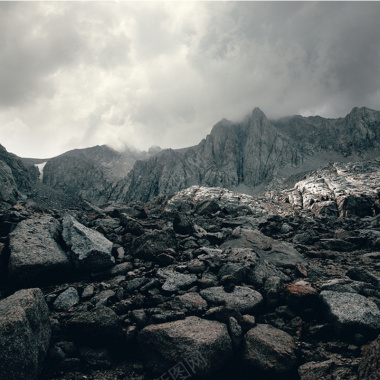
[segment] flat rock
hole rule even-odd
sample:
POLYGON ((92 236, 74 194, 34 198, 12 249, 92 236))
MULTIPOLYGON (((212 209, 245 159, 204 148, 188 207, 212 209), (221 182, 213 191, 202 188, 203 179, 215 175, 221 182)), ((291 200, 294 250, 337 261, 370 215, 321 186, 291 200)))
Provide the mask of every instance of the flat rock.
POLYGON ((329 291, 330 290, 325 290, 320 293, 322 301, 326 307, 327 315, 333 322, 339 334, 349 330, 353 333, 358 332, 363 332, 361 333, 380 331, 380 310, 374 302, 359 294, 353 293, 329 291))
POLYGON ((208 301, 211 305, 224 305, 240 312, 241 313, 249 313, 254 311, 257 307, 263 300, 262 295, 258 292, 254 290, 247 287, 236 286, 231 293, 225 291, 223 287, 215 287, 207 288, 201 291, 200 292, 201 296, 208 301))
POLYGON ((70 215, 65 215, 63 222, 63 238, 68 247, 71 249, 74 265, 78 268, 91 271, 100 270, 111 266, 115 264, 115 260, 112 255, 112 243, 97 231, 85 227, 70 215))
POLYGON ((291 336, 283 331, 266 324, 260 324, 251 329, 245 334, 244 338, 243 359, 246 364, 250 368, 273 374, 282 374, 290 371, 297 365, 296 346, 291 336))
POLYGON ((190 376, 197 375, 204 376, 208 376, 221 369, 232 356, 232 343, 225 324, 215 321, 211 321, 192 316, 178 321, 149 326, 143 329, 138 336, 138 344, 145 359, 146 365, 153 373, 158 375, 171 374, 178 367, 185 369, 190 376))
POLYGON ((16 282, 29 283, 38 283, 48 279, 53 279, 63 274, 67 273, 71 266, 69 258, 56 241, 59 237, 60 225, 58 221, 49 215, 43 215, 33 218, 21 221, 9 236, 10 255, 8 269, 10 279, 16 282))
POLYGON ((165 282, 162 287, 162 290, 168 292, 173 293, 178 291, 179 290, 189 287, 197 282, 197 276, 194 274, 185 274, 174 271, 167 277, 167 278, 165 282))
POLYGON ((21 290, 6 298, 0 301, 0 380, 36 380, 42 369, 43 362, 50 344, 51 330, 49 318, 49 310, 40 289, 28 289, 21 290))

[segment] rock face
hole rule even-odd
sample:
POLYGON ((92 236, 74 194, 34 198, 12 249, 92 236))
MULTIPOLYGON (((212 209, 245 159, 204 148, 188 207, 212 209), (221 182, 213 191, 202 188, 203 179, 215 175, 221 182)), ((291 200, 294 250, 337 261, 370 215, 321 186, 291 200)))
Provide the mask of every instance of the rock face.
POLYGON ((200 376, 210 375, 223 367, 226 362, 232 358, 232 343, 226 325, 219 322, 206 320, 196 317, 189 317, 183 320, 161 324, 148 326, 141 331, 138 337, 138 342, 150 370, 157 375, 162 375, 166 372, 174 371, 176 365, 184 366, 191 375, 195 374, 200 376))
POLYGON ((125 201, 135 200, 146 201, 157 195, 173 193, 193 185, 214 187, 219 186, 230 189, 242 188, 248 191, 262 184, 268 183, 275 178, 316 168, 331 161, 345 160, 348 156, 352 162, 379 153, 380 112, 364 108, 355 108, 343 119, 324 119, 320 117, 305 117, 297 116, 280 120, 276 122, 269 122, 261 110, 257 108, 242 123, 234 123, 224 120, 215 125, 210 134, 197 146, 180 150, 165 150, 153 158, 145 161, 137 161, 126 182, 125 201))
POLYGON ((266 324, 260 324, 248 331, 244 337, 244 361, 250 368, 273 374, 280 374, 288 372, 294 368, 297 364, 296 347, 292 337, 285 332, 266 324))
POLYGON ((358 371, 359 375, 359 378, 364 379, 376 379, 380 378, 380 336, 378 336, 369 346, 360 362, 358 371))
POLYGON ((60 225, 58 221, 51 216, 47 215, 40 216, 25 220, 18 224, 14 231, 10 235, 10 254, 8 268, 8 273, 13 282, 21 283, 40 282, 53 276, 58 277, 68 272, 70 265, 70 261, 68 256, 57 242, 60 235, 60 225))
POLYGON ((26 167, 19 158, 12 154, 7 152, 5 148, 0 145, 0 180, 1 184, 0 191, 0 203, 14 204, 17 200, 21 198, 21 195, 31 191, 33 182, 36 179, 30 171, 26 167))
POLYGON ((112 243, 98 232, 86 227, 81 224, 71 216, 67 214, 63 221, 63 238, 68 247, 71 249, 73 262, 76 267, 79 268, 90 271, 100 270, 106 268, 115 264, 115 260, 112 255, 112 243))
POLYGON ((30 380, 36 380, 41 371, 43 362, 49 347, 51 332, 49 317, 49 311, 40 289, 28 289, 19 291, 11 296, 0 301, 0 353, 1 357, 0 366, 0 380, 17 380, 21 379, 30 380))

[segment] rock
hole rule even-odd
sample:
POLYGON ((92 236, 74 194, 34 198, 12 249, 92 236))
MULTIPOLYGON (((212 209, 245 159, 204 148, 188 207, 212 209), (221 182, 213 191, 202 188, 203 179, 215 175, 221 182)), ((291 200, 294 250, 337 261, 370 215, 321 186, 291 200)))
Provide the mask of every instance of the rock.
POLYGON ((281 278, 276 276, 272 276, 274 277, 268 277, 265 282, 263 290, 265 295, 265 299, 266 303, 270 306, 274 306, 278 304, 278 303, 283 297, 284 286, 283 282, 281 278))
POLYGON ((204 289, 200 291, 201 296, 205 299, 212 305, 224 305, 231 308, 235 309, 241 313, 249 313, 255 311, 260 304, 263 300, 262 295, 258 292, 254 290, 247 287, 236 286, 231 293, 227 292, 221 287, 213 287, 204 289))
POLYGON ((371 273, 367 270, 363 268, 357 267, 353 267, 347 271, 346 275, 352 279, 355 280, 369 283, 375 286, 376 287, 380 288, 380 278, 371 273))
POLYGON ((311 286, 308 282, 302 280, 295 283, 289 284, 285 286, 285 295, 289 304, 294 306, 298 306, 304 309, 305 308, 313 306, 317 303, 317 299, 318 293, 316 289, 311 286))
POLYGON ((201 273, 205 271, 206 267, 205 263, 202 261, 197 259, 193 259, 195 260, 191 260, 187 265, 187 268, 189 272, 197 274, 197 273, 201 273))
POLYGON ((371 335, 375 332, 380 332, 380 311, 374 302, 361 295, 355 293, 339 292, 324 290, 320 294, 323 303, 326 307, 327 316, 332 320, 338 334, 342 335, 347 334, 362 333, 366 335, 371 335))
POLYGON ((208 319, 216 320, 226 324, 227 326, 231 317, 233 318, 239 323, 241 322, 242 318, 241 314, 236 310, 232 308, 223 306, 216 306, 218 307, 213 307, 208 310, 207 311, 203 316, 203 318, 208 319))
POLYGON ((283 374, 292 370, 298 363, 296 355, 296 346, 291 336, 285 332, 275 328, 267 324, 260 324, 247 332, 244 337, 243 359, 249 368, 258 370, 272 374, 283 374))
POLYGON ((81 297, 85 299, 88 298, 92 297, 94 294, 94 286, 91 284, 90 284, 86 286, 83 291, 81 297))
POLYGON ((380 334, 367 348, 359 364, 358 374, 360 379, 369 379, 374 380, 380 379, 380 334))
POLYGON ((75 314, 66 322, 69 334, 76 340, 78 340, 87 344, 105 345, 111 348, 117 348, 124 342, 123 337, 121 322, 119 318, 111 308, 102 305, 100 305, 88 311, 75 314))
POLYGON ((340 239, 321 239, 320 242, 323 248, 329 250, 337 251, 342 252, 349 252, 353 251, 357 249, 356 245, 344 240, 340 239))
POLYGON ((310 380, 323 379, 328 377, 329 371, 334 365, 334 364, 333 360, 326 360, 328 361, 318 362, 310 362, 306 363, 299 367, 298 371, 299 377, 300 375, 300 380, 310 380))
POLYGON ((232 342, 233 347, 234 349, 238 349, 241 345, 243 336, 242 329, 238 322, 234 317, 230 317, 228 321, 228 329, 232 342))
POLYGON ((60 234, 60 225, 51 215, 42 215, 34 218, 21 221, 9 236, 9 242, 10 254, 8 268, 9 276, 12 281, 19 283, 39 283, 51 280, 55 281, 64 275, 68 274, 70 267, 70 259, 57 242, 60 234))
POLYGON ((69 309, 78 303, 79 303, 79 296, 77 290, 73 287, 69 287, 57 297, 53 304, 54 308, 58 310, 64 311, 69 309))
POLYGON ((302 255, 289 243, 273 239, 263 234, 259 231, 245 228, 238 227, 233 233, 220 247, 223 248, 250 248, 262 258, 271 263, 277 266, 287 268, 293 268, 298 264, 306 265, 306 262, 302 255))
POLYGON ((49 317, 49 311, 42 293, 40 289, 28 289, 21 290, 6 298, 0 301, 0 380, 33 380, 37 379, 42 369, 42 366, 50 344, 51 331, 49 317))
POLYGON ((232 344, 227 329, 226 325, 215 321, 210 321, 191 316, 183 320, 161 324, 148 326, 141 331, 138 336, 138 342, 141 352, 145 359, 146 365, 155 375, 162 375, 167 372, 171 373, 178 367, 185 368, 190 375, 209 376, 222 368, 232 357, 232 344))
POLYGON ((194 230, 193 224, 189 218, 177 213, 174 218, 173 221, 173 228, 176 233, 184 235, 189 235, 193 234, 194 230))
POLYGON ((72 254, 72 258, 74 265, 78 268, 89 271, 95 271, 104 269, 115 264, 115 260, 112 255, 112 243, 99 233, 84 226, 71 216, 70 215, 66 215, 63 220, 63 233, 62 235, 65 242, 70 249, 72 254))
POLYGON ((207 306, 207 303, 198 293, 194 292, 189 292, 182 295, 176 296, 176 297, 173 302, 177 307, 179 309, 185 309, 190 312, 201 312, 205 310, 207 306))
POLYGON ((174 271, 173 271, 167 278, 165 282, 162 287, 162 290, 169 293, 174 293, 182 289, 188 288, 197 282, 197 276, 194 274, 184 274, 174 271))
POLYGON ((102 291, 94 297, 93 296, 92 302, 97 305, 102 305, 106 306, 109 302, 112 299, 116 297, 116 293, 112 290, 111 289, 107 289, 102 291))

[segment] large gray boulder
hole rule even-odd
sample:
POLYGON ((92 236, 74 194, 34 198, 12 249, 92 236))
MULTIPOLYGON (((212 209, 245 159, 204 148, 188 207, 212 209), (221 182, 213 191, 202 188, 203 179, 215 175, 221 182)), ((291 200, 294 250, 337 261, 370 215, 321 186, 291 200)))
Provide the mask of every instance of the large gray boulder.
POLYGON ((36 380, 42 368, 42 365, 49 346, 51 334, 51 330, 49 318, 49 312, 42 293, 40 289, 28 289, 19 291, 5 299, 0 301, 0 380, 36 380))
POLYGON ((63 238, 68 247, 71 249, 73 262, 76 267, 82 269, 92 271, 100 270, 111 266, 115 264, 115 260, 112 255, 112 243, 97 231, 87 228, 70 215, 66 215, 63 220, 63 238))
POLYGON ((267 324, 260 324, 246 332, 244 337, 243 360, 249 368, 272 374, 284 374, 294 369, 297 364, 296 350, 296 346, 291 336, 285 332, 267 324))
POLYGON ((255 311, 258 305, 262 303, 263 299, 262 295, 258 292, 254 290, 247 287, 236 286, 232 292, 226 292, 222 286, 217 287, 213 287, 204 289, 200 293, 202 297, 212 305, 224 305, 233 309, 234 309, 243 314, 248 313, 255 311))
POLYGON ((141 351, 145 358, 146 364, 150 371, 157 375, 171 374, 177 366, 187 371, 191 376, 195 375, 200 376, 208 376, 221 369, 232 356, 232 343, 225 324, 215 321, 206 320, 192 316, 185 319, 172 322, 148 326, 141 331, 138 336, 138 343, 141 351))
POLYGON ((338 334, 355 333, 359 332, 372 334, 376 332, 380 332, 380 310, 374 302, 361 295, 356 293, 338 292, 327 290, 325 290, 320 293, 321 298, 326 310, 327 315, 333 322, 338 334))
POLYGON ((57 242, 60 234, 60 223, 50 215, 42 215, 33 218, 21 221, 10 235, 9 240, 10 254, 8 268, 9 276, 12 281, 19 282, 28 282, 38 283, 53 276, 55 278, 61 274, 66 273, 70 267, 70 259, 57 242))

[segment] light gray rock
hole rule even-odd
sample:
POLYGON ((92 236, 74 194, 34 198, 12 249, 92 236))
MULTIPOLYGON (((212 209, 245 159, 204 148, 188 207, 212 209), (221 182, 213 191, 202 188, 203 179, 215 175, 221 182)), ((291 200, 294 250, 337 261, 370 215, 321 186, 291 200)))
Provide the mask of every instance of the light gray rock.
POLYGON ((49 215, 42 215, 33 218, 21 221, 10 235, 9 238, 10 255, 8 269, 10 279, 17 282, 40 282, 51 278, 53 279, 68 272, 71 266, 69 258, 56 241, 59 237, 60 225, 56 219, 49 215))
POLYGON ((71 249, 73 263, 78 268, 90 271, 100 270, 111 266, 115 264, 115 260, 111 253, 113 244, 98 232, 85 227, 70 215, 66 215, 63 220, 63 238, 68 247, 71 249))
POLYGON ((287 373, 297 365, 296 346, 291 336, 283 331, 266 324, 260 324, 247 332, 244 337, 243 360, 250 368, 273 374, 280 374, 287 373))
POLYGON ((320 293, 322 301, 326 307, 327 316, 332 320, 338 333, 342 334, 348 331, 352 333, 371 333, 380 331, 380 310, 374 302, 361 295, 355 293, 339 292, 325 290, 320 293))
POLYGON ((165 282, 162 287, 162 291, 173 293, 178 291, 189 287, 197 282, 197 276, 194 274, 185 274, 174 271, 167 277, 167 278, 165 282))
POLYGON ((17 292, 11 296, 0 301, 0 380, 36 380, 42 369, 42 365, 50 344, 51 330, 49 318, 49 311, 42 293, 40 289, 26 289, 17 292))
POLYGON ((190 375, 208 376, 220 370, 232 357, 232 343, 225 324, 219 322, 206 320, 192 316, 183 320, 155 325, 148 326, 141 331, 138 336, 138 342, 141 352, 145 359, 146 365, 155 375, 162 375, 171 371, 177 364, 184 365, 190 375))
POLYGON ((242 313, 248 313, 252 312, 260 305, 263 300, 262 295, 258 292, 254 290, 247 287, 235 286, 234 290, 230 293, 225 291, 223 287, 213 287, 204 289, 200 291, 201 296, 208 301, 211 305, 224 305, 228 307, 232 308, 242 313))
POLYGON ((60 294, 54 302, 53 305, 55 309, 63 311, 69 309, 78 303, 79 303, 79 296, 77 291, 75 287, 70 287, 60 294))

